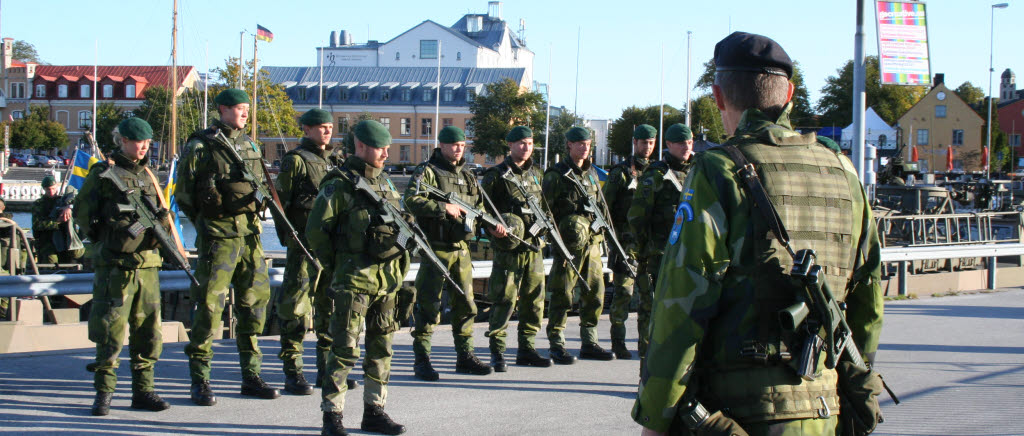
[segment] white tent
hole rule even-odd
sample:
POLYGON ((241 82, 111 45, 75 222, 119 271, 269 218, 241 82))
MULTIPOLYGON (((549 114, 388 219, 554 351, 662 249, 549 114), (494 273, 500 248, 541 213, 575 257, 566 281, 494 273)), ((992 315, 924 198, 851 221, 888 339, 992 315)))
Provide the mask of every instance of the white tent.
MULTIPOLYGON (((868 108, 865 112, 865 142, 875 146, 880 150, 895 150, 897 146, 896 142, 897 138, 897 130, 885 123, 876 112, 872 108, 868 108)), ((852 124, 842 129, 841 143, 841 147, 845 149, 851 149, 854 133, 854 126, 852 124)))

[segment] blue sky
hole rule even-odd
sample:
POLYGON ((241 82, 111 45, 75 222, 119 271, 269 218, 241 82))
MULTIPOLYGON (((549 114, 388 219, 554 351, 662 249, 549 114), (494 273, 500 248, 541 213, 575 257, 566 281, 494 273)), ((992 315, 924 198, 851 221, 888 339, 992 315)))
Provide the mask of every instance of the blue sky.
MULTIPOLYGON (((775 38, 802 67, 814 103, 827 77, 853 56, 855 1, 794 0, 779 2, 748 0, 698 1, 606 1, 589 3, 527 0, 503 2, 502 17, 517 30, 520 17, 525 20, 527 46, 536 53, 534 77, 546 82, 550 71, 554 105, 574 106, 578 30, 582 33, 578 111, 588 118, 616 118, 626 106, 660 103, 661 52, 665 47, 664 100, 680 107, 685 97, 686 67, 686 31, 692 31, 692 81, 700 74, 702 64, 712 57, 714 44, 733 30, 761 33, 775 38)), ((327 44, 330 30, 348 30, 356 43, 372 39, 387 41, 428 18, 449 27, 465 13, 486 13, 487 0, 457 1, 268 1, 179 0, 179 63, 205 69, 207 44, 211 69, 230 56, 238 56, 240 31, 255 32, 257 22, 275 32, 272 44, 260 43, 261 65, 286 66, 315 65, 317 46, 327 44)), ((5 2, 0 5, 0 34, 34 43, 44 61, 55 64, 93 64, 95 44, 99 40, 99 64, 170 65, 172 0, 149 1, 95 0, 91 2, 42 0, 5 2), (94 9, 83 9, 84 4, 96 5, 94 9)), ((967 80, 987 90, 988 84, 990 5, 996 1, 934 0, 927 2, 933 73, 945 73, 947 85, 955 87, 967 80)), ((996 10, 993 94, 998 93, 999 75, 1007 66, 1020 75, 1018 88, 1024 88, 1024 59, 1019 48, 1024 38, 1024 1, 1002 0, 1011 4, 1007 9, 996 10)), ((866 54, 877 54, 871 0, 866 0, 866 54)), ((252 57, 252 39, 246 35, 245 57, 252 57)))

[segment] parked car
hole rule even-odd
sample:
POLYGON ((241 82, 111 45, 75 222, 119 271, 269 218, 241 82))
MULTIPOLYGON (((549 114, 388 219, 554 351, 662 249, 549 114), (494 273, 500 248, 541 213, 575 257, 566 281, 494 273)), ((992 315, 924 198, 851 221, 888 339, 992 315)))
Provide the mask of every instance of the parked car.
POLYGON ((20 166, 22 167, 29 166, 27 162, 28 162, 29 156, 25 155, 15 154, 10 154, 8 164, 11 166, 20 166))
POLYGON ((34 166, 41 167, 51 167, 57 165, 57 160, 48 156, 44 155, 36 155, 36 165, 34 166))
POLYGON ((27 167, 33 167, 38 166, 38 160, 36 156, 35 155, 27 154, 23 154, 24 159, 26 168, 27 167))
POLYGON ((389 174, 406 174, 406 171, 405 166, 399 165, 390 165, 385 167, 385 171, 389 174))
POLYGON ((466 165, 465 163, 465 168, 469 170, 475 175, 479 176, 480 175, 487 169, 480 164, 474 163, 467 163, 466 165))

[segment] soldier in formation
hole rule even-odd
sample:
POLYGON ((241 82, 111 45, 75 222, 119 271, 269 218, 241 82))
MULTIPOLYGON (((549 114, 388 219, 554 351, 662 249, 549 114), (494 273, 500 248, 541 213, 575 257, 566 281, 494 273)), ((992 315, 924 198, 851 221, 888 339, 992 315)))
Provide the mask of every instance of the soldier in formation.
POLYGON ((55 241, 59 233, 69 230, 65 228, 72 225, 73 187, 66 188, 69 192, 60 192, 60 183, 51 175, 46 175, 42 181, 43 195, 32 204, 32 232, 35 243, 35 252, 38 263, 45 264, 71 263, 77 261, 84 253, 84 249, 69 250, 65 248, 58 247, 55 241))

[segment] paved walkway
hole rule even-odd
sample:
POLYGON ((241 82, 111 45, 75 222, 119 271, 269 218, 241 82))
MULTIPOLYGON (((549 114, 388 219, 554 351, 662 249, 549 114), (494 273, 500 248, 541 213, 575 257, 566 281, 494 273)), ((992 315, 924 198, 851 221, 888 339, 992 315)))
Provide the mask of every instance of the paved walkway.
MULTIPOLYGON (((1024 435, 1019 411, 1024 392, 1024 289, 996 293, 892 302, 887 307, 886 325, 878 365, 903 402, 899 407, 885 401, 886 422, 875 433, 885 435, 1024 435)), ((319 392, 311 397, 284 396, 276 400, 247 399, 237 395, 239 375, 232 342, 220 342, 216 348, 213 385, 220 403, 210 409, 189 403, 187 370, 181 344, 168 344, 157 369, 157 388, 174 407, 160 414, 129 409, 128 362, 119 369, 122 380, 110 416, 101 419, 88 415, 92 398, 91 375, 83 369, 92 357, 91 349, 33 355, 0 355, 0 432, 44 434, 318 434, 320 425, 319 392)), ((388 412, 414 435, 639 434, 639 427, 628 418, 635 394, 638 360, 603 362, 581 361, 571 366, 555 366, 546 369, 511 366, 507 373, 482 377, 455 374, 451 330, 439 330, 435 335, 435 361, 442 378, 437 382, 421 382, 412 377, 411 337, 407 328, 398 333, 388 412)), ((265 354, 265 378, 278 387, 284 383, 273 337, 261 340, 265 354)), ((361 387, 348 395, 345 424, 357 429, 362 412, 361 387)), ((578 324, 572 317, 569 330, 569 346, 579 349, 578 324)), ((477 352, 486 357, 485 327, 477 324, 477 352)), ((631 317, 630 342, 636 344, 635 319, 631 317)), ((605 317, 599 327, 605 340, 608 325, 605 317)), ((313 367, 313 353, 307 349, 306 366, 313 367)))

